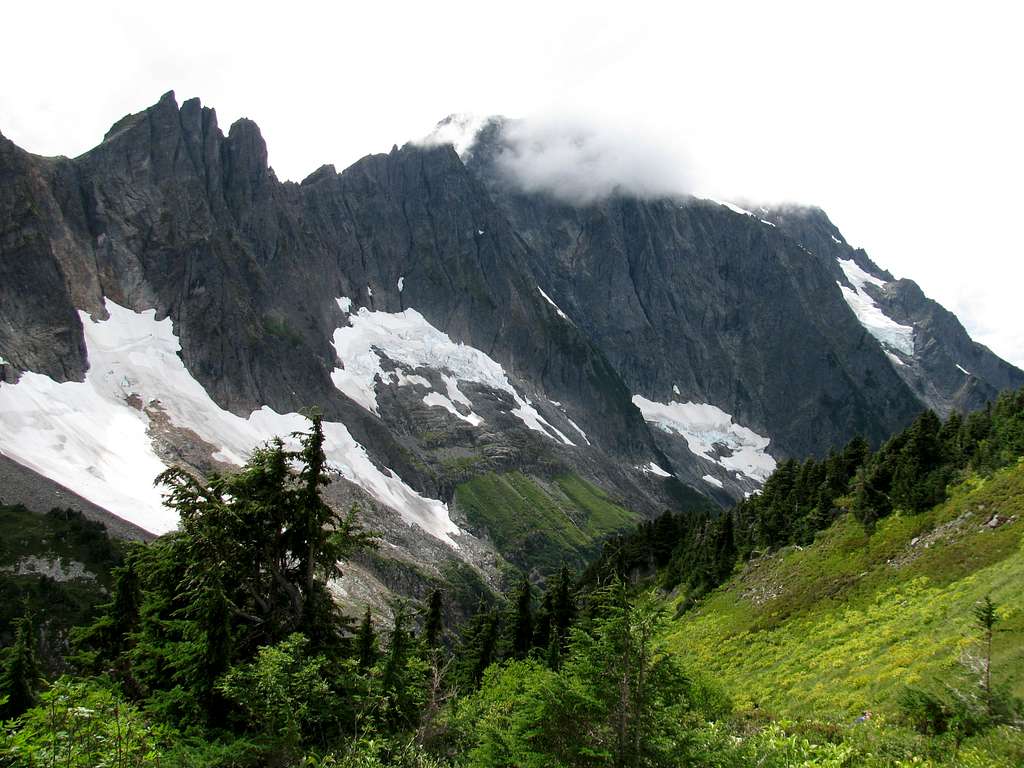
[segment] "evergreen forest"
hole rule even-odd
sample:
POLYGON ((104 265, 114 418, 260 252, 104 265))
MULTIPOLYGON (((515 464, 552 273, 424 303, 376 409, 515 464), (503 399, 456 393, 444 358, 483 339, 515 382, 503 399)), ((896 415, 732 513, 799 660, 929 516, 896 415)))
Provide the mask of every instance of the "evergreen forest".
POLYGON ((320 419, 314 415, 292 451, 281 439, 255 449, 241 471, 201 479, 173 468, 159 478, 180 518, 179 529, 148 543, 114 541, 71 509, 40 515, 4 506, 3 564, 24 553, 31 532, 102 576, 90 586, 1 571, 0 766, 301 766, 632 767, 677 766, 1024 766, 1024 613, 1019 578, 1024 575, 1024 393, 1006 392, 983 410, 942 420, 929 410, 876 449, 860 438, 823 458, 782 461, 759 493, 720 513, 666 513, 610 540, 584 569, 520 574, 462 624, 447 626, 445 590, 393 607, 393 618, 343 612, 331 588, 353 557, 377 547, 377 538, 360 525, 358 507, 342 514, 325 503, 322 491, 331 480, 320 419), (858 651, 835 658, 826 655, 855 640, 858 651), (871 672, 838 675, 844 664, 871 672), (925 610, 942 604, 941 618, 925 610))

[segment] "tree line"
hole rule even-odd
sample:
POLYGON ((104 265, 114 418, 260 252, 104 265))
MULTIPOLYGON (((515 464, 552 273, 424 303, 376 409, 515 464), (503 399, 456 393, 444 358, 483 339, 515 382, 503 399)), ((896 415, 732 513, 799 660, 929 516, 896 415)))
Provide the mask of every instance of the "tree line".
POLYGON ((667 513, 605 543, 602 554, 585 569, 581 583, 594 586, 613 576, 624 579, 655 578, 665 590, 685 586, 692 601, 727 580, 738 563, 784 546, 809 544, 841 514, 840 500, 868 530, 896 510, 912 515, 926 510, 945 499, 948 485, 971 472, 985 475, 1016 462, 1024 453, 1024 389, 1004 392, 984 409, 964 415, 954 412, 943 422, 933 411, 925 410, 910 425, 873 451, 863 437, 854 437, 843 449, 831 451, 825 459, 783 460, 760 491, 721 513, 667 513))

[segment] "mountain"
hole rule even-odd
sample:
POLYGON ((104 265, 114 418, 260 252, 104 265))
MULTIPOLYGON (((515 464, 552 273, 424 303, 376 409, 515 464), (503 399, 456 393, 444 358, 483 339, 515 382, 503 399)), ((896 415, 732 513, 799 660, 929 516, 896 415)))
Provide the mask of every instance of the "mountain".
POLYGON ((642 198, 620 193, 580 204, 517 188, 502 172, 506 120, 484 120, 459 149, 436 138, 364 158, 340 173, 326 165, 299 183, 278 181, 257 125, 243 118, 222 133, 213 110, 167 93, 156 105, 117 121, 99 146, 75 159, 32 156, 0 136, 0 453, 121 517, 159 534, 175 525, 151 479, 169 464, 201 473, 237 468, 257 443, 304 429, 303 408, 320 408, 337 481, 330 490, 334 504, 360 504, 367 525, 381 532, 388 546, 355 568, 338 590, 354 600, 391 591, 416 596, 456 575, 470 596, 503 583, 510 565, 545 570, 564 557, 582 562, 608 533, 666 509, 707 509, 756 491, 780 458, 825 453, 859 433, 877 443, 927 405, 941 412, 978 406, 998 390, 1024 384, 1024 375, 970 339, 955 317, 851 248, 819 209, 748 209, 693 197, 642 198))

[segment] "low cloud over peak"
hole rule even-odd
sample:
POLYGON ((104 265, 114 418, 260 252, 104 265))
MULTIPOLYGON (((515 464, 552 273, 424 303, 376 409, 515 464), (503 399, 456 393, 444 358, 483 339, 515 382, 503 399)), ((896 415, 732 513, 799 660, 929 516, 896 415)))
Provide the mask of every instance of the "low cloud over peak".
POLYGON ((615 194, 655 197, 691 193, 693 189, 685 155, 678 147, 640 128, 575 117, 553 117, 518 119, 480 118, 466 115, 453 115, 443 120, 421 144, 451 143, 465 160, 472 155, 481 130, 489 124, 497 124, 497 132, 490 147, 495 168, 507 181, 525 192, 544 193, 573 204, 588 204, 615 194))

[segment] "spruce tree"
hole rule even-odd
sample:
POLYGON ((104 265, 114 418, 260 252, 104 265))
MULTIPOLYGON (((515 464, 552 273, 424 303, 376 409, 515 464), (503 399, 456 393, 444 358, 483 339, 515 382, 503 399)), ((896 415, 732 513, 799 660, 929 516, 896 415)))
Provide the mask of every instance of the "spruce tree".
POLYGON ((568 567, 563 564, 558 577, 555 587, 553 611, 553 633, 558 637, 560 642, 564 643, 568 637, 569 629, 575 617, 576 609, 572 591, 572 579, 568 567))
POLYGON ((36 691, 40 682, 39 668, 35 650, 36 636, 31 617, 27 615, 16 621, 16 633, 14 645, 8 652, 7 660, 0 678, 0 689, 9 697, 2 710, 2 719, 16 718, 37 703, 36 691))
POLYGON ((137 572, 133 561, 129 560, 125 566, 115 569, 114 578, 113 598, 109 606, 111 649, 115 655, 124 650, 129 642, 129 636, 138 626, 141 603, 142 599, 137 572))
POLYGON ((553 595, 550 586, 544 593, 534 624, 533 647, 545 652, 549 645, 552 634, 553 618, 553 595))
POLYGON ((406 608, 400 604, 395 611, 393 628, 389 636, 388 648, 384 657, 380 680, 381 690, 386 698, 385 717, 392 727, 406 728, 415 724, 419 714, 425 680, 420 677, 422 670, 417 666, 418 658, 415 653, 415 639, 408 630, 406 608))
POLYGON ((500 626, 500 617, 497 610, 488 610, 474 616, 466 641, 462 655, 465 672, 463 674, 464 683, 473 688, 478 687, 487 668, 497 660, 497 655, 500 626))
POLYGON ((442 594, 439 589, 435 589, 431 594, 428 601, 428 605, 424 628, 424 639, 428 648, 436 648, 439 644, 441 640, 443 631, 442 600, 442 594))
POLYGON ((532 591, 528 580, 524 574, 516 595, 515 604, 515 611, 512 624, 511 651, 513 657, 519 659, 525 658, 529 653, 533 643, 532 591))
POLYGON ((373 628, 371 610, 367 605, 357 636, 357 650, 359 667, 364 670, 371 668, 376 661, 378 653, 377 648, 376 634, 373 628))

